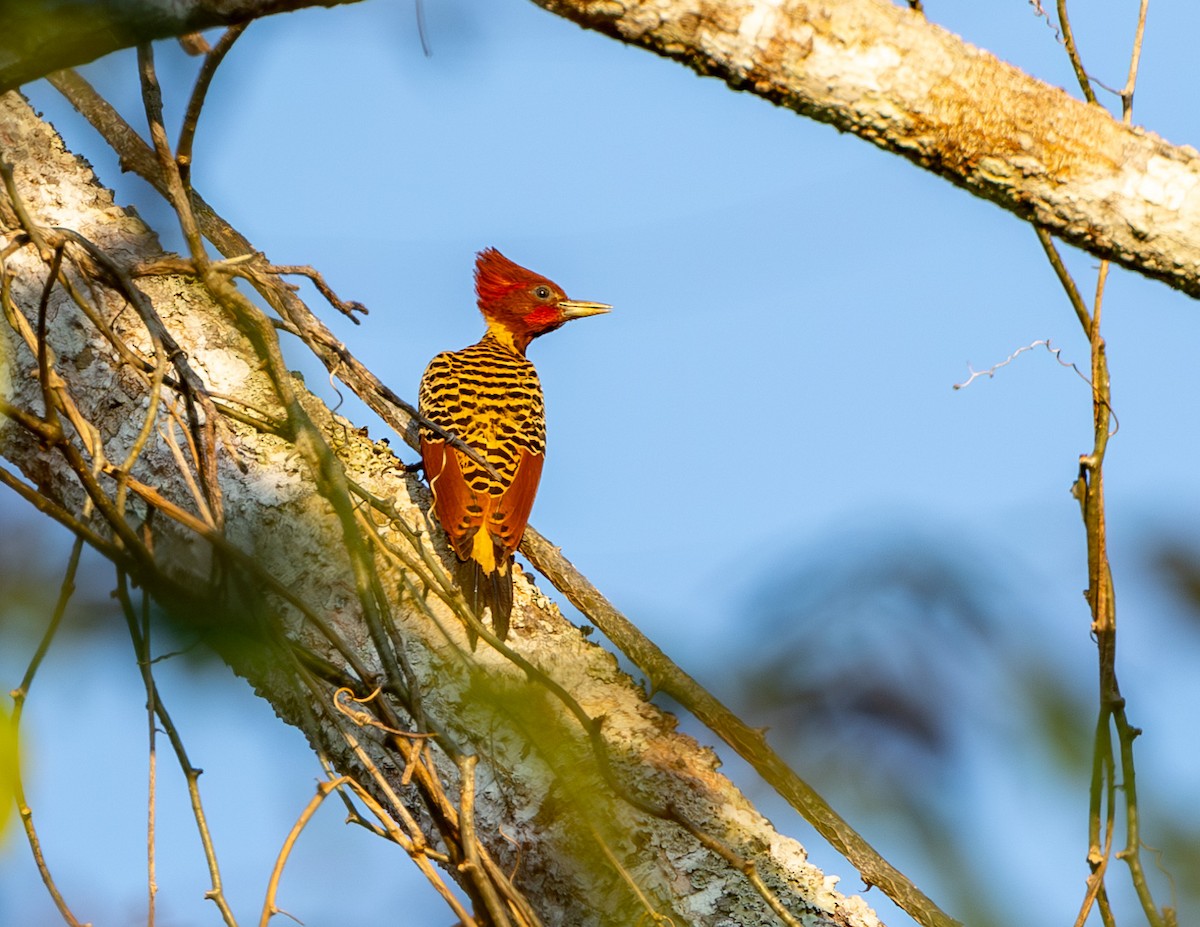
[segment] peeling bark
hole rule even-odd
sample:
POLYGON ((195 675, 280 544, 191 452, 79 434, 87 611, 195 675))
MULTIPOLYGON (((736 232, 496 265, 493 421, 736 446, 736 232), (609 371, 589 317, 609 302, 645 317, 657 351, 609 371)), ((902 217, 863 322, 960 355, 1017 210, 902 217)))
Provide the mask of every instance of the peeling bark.
MULTIPOLYGON (((589 643, 526 578, 518 580, 511 646, 554 685, 569 693, 591 721, 584 725, 544 683, 489 646, 470 652, 460 619, 429 590, 427 574, 375 557, 386 617, 410 671, 403 682, 420 692, 421 730, 436 732, 434 768, 457 804, 459 778, 451 753, 478 756, 474 824, 487 851, 534 905, 543 923, 627 927, 647 913, 633 882, 654 910, 685 924, 745 926, 780 923, 768 895, 802 924, 874 927, 879 921, 862 899, 837 893, 834 879, 806 863, 802 846, 777 832, 721 774, 715 754, 674 731, 674 719, 653 707, 607 652, 589 643)), ((338 673, 365 696, 379 679, 395 684, 366 620, 340 526, 298 443, 227 416, 217 464, 226 518, 220 547, 170 516, 171 504, 200 521, 203 515, 165 436, 173 426, 163 409, 180 397, 169 385, 161 388, 158 421, 129 476, 160 493, 164 502, 151 504, 130 492, 124 519, 137 537, 152 536, 154 565, 140 565, 119 546, 112 555, 154 588, 179 619, 213 627, 212 644, 291 725, 382 801, 384 793, 345 739, 350 732, 419 818, 431 846, 444 850, 455 838, 422 811, 394 741, 375 727, 357 728, 330 707, 338 673), (328 670, 318 693, 300 684, 294 667, 275 652, 297 641, 328 670), (296 604, 311 608, 362 663, 356 669, 296 604)), ((0 154, 15 166, 19 193, 39 226, 75 229, 125 266, 162 257, 158 242, 137 218, 128 214, 15 94, 0 98, 0 154)), ((69 440, 95 467, 106 492, 116 488, 105 462, 124 461, 149 409, 147 389, 58 286, 46 301, 47 360, 96 432, 92 437, 67 430, 69 440)), ((250 341, 194 278, 166 275, 138 278, 138 283, 206 386, 280 421, 285 413, 250 341)), ((382 444, 374 444, 293 382, 303 405, 349 480, 394 507, 394 518, 370 513, 379 538, 401 550, 445 557, 425 519, 429 495, 382 444)), ((0 453, 20 467, 39 493, 110 542, 110 528, 85 510, 80 480, 56 445, 49 447, 13 418, 0 419, 0 453)), ((41 416, 44 396, 35 353, 7 327, 6 400, 14 409, 41 416)), ((4 258, 14 305, 36 331, 47 265, 29 244, 4 258)), ((98 307, 120 337, 144 358, 155 356, 145 328, 112 289, 92 287, 98 307)), ((0 194, 0 250, 18 240, 13 203, 0 194)))

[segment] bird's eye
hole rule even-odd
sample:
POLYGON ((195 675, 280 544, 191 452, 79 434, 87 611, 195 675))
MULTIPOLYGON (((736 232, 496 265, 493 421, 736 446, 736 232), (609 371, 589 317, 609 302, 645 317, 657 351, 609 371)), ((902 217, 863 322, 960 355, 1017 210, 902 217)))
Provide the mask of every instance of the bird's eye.
POLYGON ((533 295, 540 300, 548 300, 551 295, 551 291, 549 287, 543 285, 539 285, 533 289, 533 295))

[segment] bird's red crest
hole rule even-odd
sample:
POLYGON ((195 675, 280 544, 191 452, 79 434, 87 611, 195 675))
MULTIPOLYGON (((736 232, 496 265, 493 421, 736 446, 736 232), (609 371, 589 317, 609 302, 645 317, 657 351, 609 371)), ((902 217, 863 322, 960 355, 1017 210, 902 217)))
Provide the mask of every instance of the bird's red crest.
POLYGON ((553 286, 549 280, 513 262, 494 248, 488 248, 478 253, 475 271, 475 281, 479 307, 487 316, 491 308, 503 304, 514 291, 534 286, 540 283, 553 286))

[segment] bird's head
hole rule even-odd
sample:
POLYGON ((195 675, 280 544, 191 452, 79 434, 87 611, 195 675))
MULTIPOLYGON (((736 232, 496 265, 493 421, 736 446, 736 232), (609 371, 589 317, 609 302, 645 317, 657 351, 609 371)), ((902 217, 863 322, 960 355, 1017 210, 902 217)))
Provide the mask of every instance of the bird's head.
POLYGON ((487 321, 489 332, 523 353, 532 339, 560 327, 569 320, 608 312, 612 308, 605 304, 569 300, 561 288, 550 280, 515 263, 493 248, 487 248, 477 255, 475 278, 479 309, 487 321))

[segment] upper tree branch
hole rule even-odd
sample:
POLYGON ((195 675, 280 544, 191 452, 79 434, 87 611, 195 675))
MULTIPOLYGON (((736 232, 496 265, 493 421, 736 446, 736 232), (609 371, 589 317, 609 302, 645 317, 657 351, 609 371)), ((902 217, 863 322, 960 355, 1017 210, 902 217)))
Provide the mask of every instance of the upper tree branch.
MULTIPOLYGON (((723 77, 730 85, 862 137, 994 202, 1075 245, 1198 297, 1200 293, 1200 156, 1193 148, 1174 146, 1145 131, 1121 124, 1100 107, 1084 104, 926 21, 919 13, 883 0, 844 0, 832 5, 788 0, 696 3, 692 0, 534 0, 544 8, 616 38, 683 61, 702 74, 723 77)), ((0 0, 0 91, 124 46, 307 6, 337 4, 345 0, 109 0, 78 5, 70 17, 62 15, 62 0, 0 0)))
POLYGON ((841 0, 833 4, 778 0, 696 4, 693 0, 534 0, 546 9, 630 44, 639 45, 809 117, 826 122, 902 156, 1082 248, 1200 297, 1200 156, 1192 147, 1176 147, 1145 131, 1121 124, 1098 106, 1087 105, 976 48, 911 11, 884 0, 841 0))

